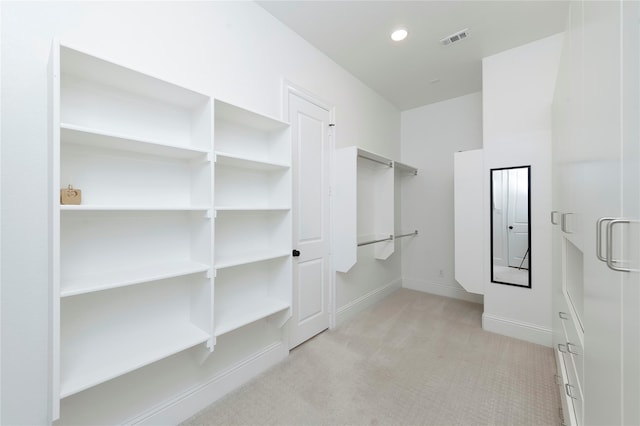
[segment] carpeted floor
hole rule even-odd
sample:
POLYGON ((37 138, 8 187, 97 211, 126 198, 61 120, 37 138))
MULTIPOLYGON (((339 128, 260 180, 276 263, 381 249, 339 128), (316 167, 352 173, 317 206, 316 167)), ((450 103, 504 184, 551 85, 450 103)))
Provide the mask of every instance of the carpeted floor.
POLYGON ((286 360, 236 391, 231 393, 188 420, 182 425, 527 425, 556 425, 560 423, 558 412, 559 396, 554 380, 555 364, 552 349, 483 331, 481 327, 482 305, 402 289, 354 319, 332 331, 327 331, 293 350, 286 360))

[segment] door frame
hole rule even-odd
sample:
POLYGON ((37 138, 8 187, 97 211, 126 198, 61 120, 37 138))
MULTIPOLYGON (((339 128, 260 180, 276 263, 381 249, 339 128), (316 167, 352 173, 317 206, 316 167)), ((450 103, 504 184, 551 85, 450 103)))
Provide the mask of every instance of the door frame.
MULTIPOLYGON (((334 329, 336 325, 336 313, 337 309, 336 302, 335 270, 333 264, 333 255, 332 251, 334 237, 333 232, 334 201, 332 195, 335 184, 334 161, 336 130, 335 132, 335 106, 309 91, 298 85, 286 79, 282 79, 282 90, 283 120, 288 121, 290 112, 289 95, 293 94, 329 112, 329 119, 333 126, 328 130, 329 140, 329 154, 328 159, 329 163, 328 167, 329 171, 329 216, 327 219, 329 230, 329 298, 328 302, 329 320, 329 329, 334 329)), ((292 193, 292 197, 296 195, 292 193)))

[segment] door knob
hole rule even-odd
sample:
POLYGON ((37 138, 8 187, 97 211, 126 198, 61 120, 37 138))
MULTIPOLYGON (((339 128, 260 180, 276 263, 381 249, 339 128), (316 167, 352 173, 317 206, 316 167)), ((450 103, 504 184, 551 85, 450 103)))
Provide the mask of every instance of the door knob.
POLYGON ((512 230, 513 228, 513 226, 508 226, 508 229, 512 230))
POLYGON ((293 251, 292 249, 292 255, 293 257, 297 257, 300 256, 300 251, 294 249, 293 251))

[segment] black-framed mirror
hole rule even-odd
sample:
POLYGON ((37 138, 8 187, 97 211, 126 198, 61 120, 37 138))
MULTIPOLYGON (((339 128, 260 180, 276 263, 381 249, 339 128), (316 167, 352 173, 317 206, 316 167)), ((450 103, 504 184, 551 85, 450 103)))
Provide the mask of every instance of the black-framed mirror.
POLYGON ((491 281, 496 283, 531 288, 531 202, 531 166, 520 166, 516 167, 496 168, 490 170, 490 194, 491 258, 491 281))

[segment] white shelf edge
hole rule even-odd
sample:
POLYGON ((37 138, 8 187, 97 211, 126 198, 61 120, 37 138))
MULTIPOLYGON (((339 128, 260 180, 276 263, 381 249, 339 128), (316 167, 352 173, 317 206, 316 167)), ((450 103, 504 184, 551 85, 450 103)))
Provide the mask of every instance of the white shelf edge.
POLYGON ((272 298, 266 298, 260 301, 260 308, 255 310, 255 300, 250 309, 246 309, 244 312, 239 309, 233 311, 236 312, 240 311, 240 315, 235 315, 235 319, 224 319, 220 320, 220 324, 215 327, 215 336, 217 337, 230 332, 247 325, 283 311, 290 308, 289 304, 281 300, 272 298))
POLYGON ((286 169, 292 168, 289 164, 256 159, 219 151, 215 152, 216 163, 218 163, 218 157, 221 158, 220 164, 225 165, 243 168, 271 170, 286 169))
MULTIPOLYGON (((75 384, 71 379, 72 385, 64 386, 64 379, 61 386, 60 397, 62 399, 103 383, 160 360, 197 345, 206 342, 210 337, 210 335, 192 324, 184 324, 184 327, 176 328, 172 333, 163 333, 163 340, 178 340, 180 343, 171 347, 167 347, 165 351, 159 351, 152 355, 144 357, 135 358, 130 356, 126 358, 126 363, 116 370, 116 368, 103 374, 94 376, 90 379, 84 380, 80 380, 76 379, 75 384)), ((137 353, 140 351, 135 351, 132 353, 137 353)))
POLYGON ((223 212, 226 211, 236 211, 240 212, 245 211, 287 211, 291 210, 291 207, 287 206, 263 207, 265 206, 246 207, 238 206, 219 206, 214 208, 216 209, 214 210, 223 212))
POLYGON ((60 210, 63 211, 138 211, 206 211, 212 208, 209 206, 163 206, 159 205, 155 206, 153 205, 149 206, 135 205, 92 205, 86 204, 84 205, 60 205, 60 210))
POLYGON ((290 256, 291 252, 288 250, 284 250, 278 252, 248 256, 243 258, 237 257, 230 260, 217 261, 214 265, 215 269, 223 269, 238 266, 254 263, 285 257, 290 256))
POLYGON ((138 152, 180 158, 193 158, 208 154, 210 150, 175 145, 159 141, 149 140, 130 135, 120 134, 105 131, 98 129, 80 126, 65 122, 60 123, 61 137, 61 144, 71 143, 88 146, 95 146, 104 147, 126 151, 138 152), (80 142, 75 139, 79 134, 84 134, 88 138, 94 138, 94 143, 80 142), (73 138, 71 141, 65 141, 65 134, 73 138))
POLYGON ((209 271, 211 267, 205 264, 189 261, 184 261, 171 265, 151 266, 147 268, 138 270, 117 272, 108 275, 89 277, 73 280, 72 282, 84 283, 93 281, 102 283, 82 286, 78 284, 68 284, 66 290, 63 282, 61 286, 60 295, 61 298, 76 296, 101 291, 114 289, 144 283, 194 274, 209 271))

